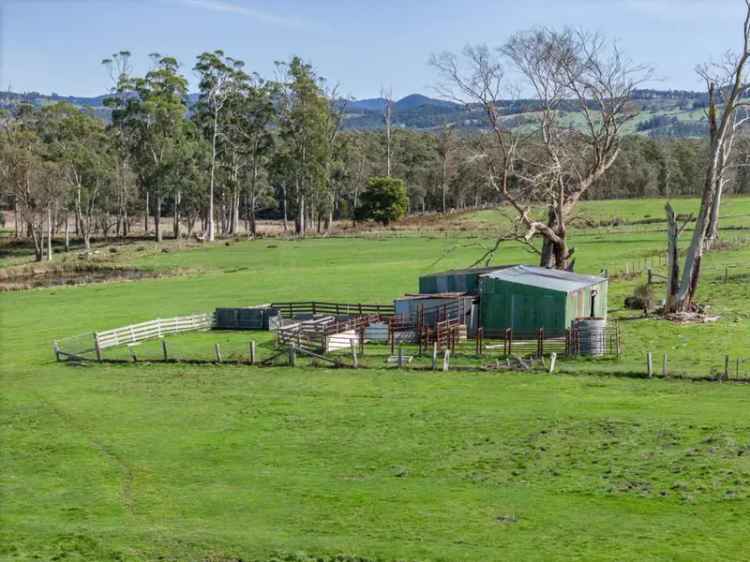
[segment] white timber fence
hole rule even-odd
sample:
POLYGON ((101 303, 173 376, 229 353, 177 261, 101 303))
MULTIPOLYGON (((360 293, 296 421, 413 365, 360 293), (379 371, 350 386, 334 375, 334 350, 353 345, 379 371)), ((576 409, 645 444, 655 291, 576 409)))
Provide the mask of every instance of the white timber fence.
POLYGON ((158 319, 100 332, 93 332, 93 349, 78 345, 69 345, 76 340, 80 340, 81 336, 61 340, 54 342, 54 349, 58 359, 62 357, 83 358, 92 352, 94 352, 97 360, 102 360, 102 351, 106 349, 124 345, 129 345, 174 334, 191 331, 208 330, 214 326, 214 313, 199 313, 186 316, 177 317, 166 319, 158 319))

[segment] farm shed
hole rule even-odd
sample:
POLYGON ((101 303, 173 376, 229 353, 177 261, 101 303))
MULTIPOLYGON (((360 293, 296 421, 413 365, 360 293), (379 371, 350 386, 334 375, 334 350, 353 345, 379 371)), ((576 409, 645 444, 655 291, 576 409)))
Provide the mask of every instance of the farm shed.
POLYGON ((542 327, 549 334, 561 334, 570 327, 573 320, 583 317, 607 318, 607 278, 579 275, 574 273, 529 266, 516 266, 509 268, 485 274, 480 277, 480 308, 481 324, 486 332, 501 332, 509 328, 518 333, 532 334, 542 327))
POLYGON ((479 280, 480 276, 512 267, 511 265, 480 268, 474 268, 459 270, 454 270, 421 276, 419 280, 419 294, 426 294, 445 293, 454 292, 463 293, 473 295, 479 295, 479 280))

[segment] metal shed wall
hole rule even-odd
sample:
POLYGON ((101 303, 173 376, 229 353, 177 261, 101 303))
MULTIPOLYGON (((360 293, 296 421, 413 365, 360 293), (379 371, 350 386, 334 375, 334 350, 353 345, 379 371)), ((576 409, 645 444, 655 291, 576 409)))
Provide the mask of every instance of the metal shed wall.
POLYGON ((542 288, 512 283, 507 281, 488 278, 481 278, 481 317, 482 327, 489 332, 500 332, 510 328, 517 333, 533 333, 542 327, 550 334, 564 332, 566 325, 566 294, 542 288))
POLYGON ((591 316, 591 293, 595 288, 598 292, 594 304, 594 316, 598 318, 602 318, 606 320, 607 316, 608 303, 608 281, 603 281, 598 284, 583 288, 568 294, 566 309, 566 327, 569 327, 571 322, 576 319, 591 316))
POLYGON ((452 292, 458 292, 471 294, 475 295, 479 294, 479 278, 482 275, 514 266, 499 266, 495 267, 476 268, 461 270, 455 270, 421 276, 419 280, 419 294, 430 294, 452 292))
POLYGON ((590 302, 592 289, 598 289, 599 293, 595 301, 595 316, 606 319, 607 311, 607 280, 569 292, 517 283, 506 280, 483 276, 480 280, 481 308, 481 324, 487 332, 500 332, 509 328, 518 333, 531 334, 542 328, 549 334, 562 334, 576 318, 587 317, 591 315, 590 302))

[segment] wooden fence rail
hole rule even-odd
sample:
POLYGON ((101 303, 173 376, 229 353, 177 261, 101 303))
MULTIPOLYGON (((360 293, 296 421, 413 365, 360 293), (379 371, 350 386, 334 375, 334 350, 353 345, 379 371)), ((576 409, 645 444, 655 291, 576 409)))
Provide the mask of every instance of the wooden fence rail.
POLYGON ((376 322, 380 320, 380 316, 376 315, 358 316, 345 320, 337 320, 333 317, 327 317, 314 320, 301 321, 283 326, 277 331, 277 345, 282 346, 294 345, 299 348, 325 353, 332 349, 348 348, 351 341, 355 341, 362 346, 364 341, 364 332, 371 322, 376 322))
POLYGON ((310 301, 304 301, 302 302, 288 302, 272 303, 271 307, 279 310, 282 316, 286 318, 292 318, 296 315, 301 314, 322 314, 345 315, 353 315, 362 316, 373 315, 390 316, 394 314, 394 305, 337 303, 310 301))

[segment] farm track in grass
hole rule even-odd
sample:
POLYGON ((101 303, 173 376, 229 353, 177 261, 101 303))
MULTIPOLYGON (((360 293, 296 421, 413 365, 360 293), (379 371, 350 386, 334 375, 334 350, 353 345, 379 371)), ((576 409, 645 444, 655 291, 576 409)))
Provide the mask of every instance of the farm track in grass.
MULTIPOLYGON (((484 211, 435 222, 438 230, 297 241, 269 239, 158 251, 145 241, 106 256, 109 263, 152 270, 190 268, 194 274, 121 283, 39 289, 0 294, 0 443, 0 560, 270 560, 273 553, 348 554, 383 560, 747 560, 750 504, 749 386, 607 377, 501 373, 400 373, 396 371, 164 364, 70 366, 53 362, 51 343, 55 338, 226 306, 309 299, 379 303, 416 289, 419 274, 468 265, 490 244, 496 212, 484 211)), ((708 255, 700 299, 722 318, 715 324, 681 326, 622 310, 622 302, 645 277, 612 279, 609 299, 611 317, 623 319, 625 354, 621 361, 561 362, 562 373, 643 372, 646 352, 668 351, 673 368, 697 366, 695 374, 723 366, 724 356, 750 357, 750 246, 740 244, 708 255)), ((586 202, 585 214, 602 222, 620 216, 627 224, 572 230, 579 272, 618 271, 664 250, 664 225, 633 222, 663 215, 663 200, 586 202)), ((260 352, 271 352, 268 336, 216 332, 171 337, 170 349, 201 350, 209 360, 214 341, 243 351, 249 339, 258 339, 260 352)), ((729 238, 743 235, 749 227, 750 199, 728 199, 723 208, 729 238)), ((521 246, 502 244, 496 263, 521 263, 535 260, 521 246)), ((695 210, 695 201, 676 201, 680 213, 695 210)), ((143 358, 160 350, 143 345, 143 358)))

